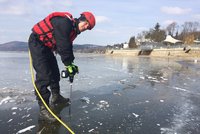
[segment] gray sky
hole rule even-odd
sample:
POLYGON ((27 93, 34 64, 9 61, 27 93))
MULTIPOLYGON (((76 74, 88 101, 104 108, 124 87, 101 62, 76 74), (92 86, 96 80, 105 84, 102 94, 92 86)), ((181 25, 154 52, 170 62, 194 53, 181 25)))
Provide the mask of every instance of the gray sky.
POLYGON ((97 23, 94 29, 90 31, 87 31, 78 36, 74 43, 81 44, 85 44, 87 43, 101 45, 112 45, 115 43, 119 43, 128 42, 131 36, 135 36, 142 31, 147 30, 154 27, 157 22, 160 23, 161 27, 164 28, 169 24, 175 21, 180 25, 187 21, 200 21, 200 0, 136 0, 138 1, 132 0, 73 0, 75 1, 69 0, 0 0, 0 43, 3 43, 16 40, 19 41, 27 41, 30 34, 32 26, 40 20, 47 16, 50 13, 56 11, 67 11, 73 14, 74 18, 78 18, 81 12, 86 11, 90 11, 94 13, 97 19, 97 23))

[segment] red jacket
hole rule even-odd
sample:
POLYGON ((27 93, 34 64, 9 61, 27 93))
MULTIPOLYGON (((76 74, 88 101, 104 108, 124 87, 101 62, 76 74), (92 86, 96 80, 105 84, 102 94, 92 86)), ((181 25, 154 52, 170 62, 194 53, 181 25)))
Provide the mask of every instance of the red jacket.
MULTIPOLYGON (((48 15, 48 16, 41 21, 34 25, 34 28, 33 26, 32 31, 38 35, 39 35, 39 40, 43 42, 44 45, 50 47, 48 48, 54 49, 56 45, 56 40, 54 36, 54 29, 51 22, 51 19, 55 17, 65 17, 71 20, 73 24, 74 25, 75 25, 75 21, 70 13, 66 12, 55 12, 48 15)), ((75 29, 73 29, 70 34, 70 40, 72 45, 73 40, 77 37, 77 33, 76 33, 75 29)))

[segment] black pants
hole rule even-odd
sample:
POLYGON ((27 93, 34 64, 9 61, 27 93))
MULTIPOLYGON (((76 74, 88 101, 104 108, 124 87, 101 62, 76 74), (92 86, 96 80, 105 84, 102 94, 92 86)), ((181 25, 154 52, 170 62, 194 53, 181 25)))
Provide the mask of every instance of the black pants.
MULTIPOLYGON (((44 46, 40 40, 39 41, 36 35, 32 33, 29 38, 29 48, 31 53, 32 59, 32 63, 34 68, 36 72, 36 78, 35 83, 41 95, 48 105, 49 103, 49 99, 51 94, 49 90, 48 91, 48 87, 50 87, 52 93, 59 93, 60 91, 59 80, 60 82, 60 74, 56 58, 51 50, 51 49, 46 46, 44 46)), ((42 103, 42 102, 35 91, 36 95, 36 97, 38 101, 38 104, 41 105, 42 103)))

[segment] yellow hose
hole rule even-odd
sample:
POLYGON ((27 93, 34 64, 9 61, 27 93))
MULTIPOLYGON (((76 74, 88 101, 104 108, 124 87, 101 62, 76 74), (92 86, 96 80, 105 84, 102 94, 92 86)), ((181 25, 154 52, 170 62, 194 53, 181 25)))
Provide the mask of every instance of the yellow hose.
POLYGON ((35 84, 34 73, 32 65, 32 59, 31 54, 29 49, 29 55, 30 67, 32 82, 34 87, 39 97, 42 101, 42 102, 46 108, 51 114, 53 117, 57 119, 57 121, 59 121, 71 134, 75 134, 61 119, 56 115, 52 112, 52 111, 48 106, 42 97, 40 93, 35 84))

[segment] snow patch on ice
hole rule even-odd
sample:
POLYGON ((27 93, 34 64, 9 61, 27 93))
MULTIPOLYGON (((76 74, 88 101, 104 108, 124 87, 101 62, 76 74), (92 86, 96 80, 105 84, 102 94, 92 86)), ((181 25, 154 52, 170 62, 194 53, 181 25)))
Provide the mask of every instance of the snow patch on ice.
POLYGON ((7 121, 7 123, 11 122, 13 119, 11 119, 7 121))
POLYGON ((121 93, 114 92, 113 95, 123 96, 121 94, 121 93))
POLYGON ((134 113, 132 113, 136 118, 140 116, 139 115, 134 113))
POLYGON ((106 110, 106 108, 110 107, 109 103, 107 102, 108 101, 103 100, 99 101, 99 103, 97 105, 97 109, 100 110, 106 110))
POLYGON ((88 97, 83 97, 80 99, 82 102, 86 102, 88 105, 90 102, 90 98, 88 97))
POLYGON ((128 81, 126 80, 128 79, 123 79, 118 81, 122 84, 123 84, 128 81))
POLYGON ((31 125, 33 126, 30 126, 21 130, 20 130, 15 134, 18 134, 23 133, 27 131, 31 131, 31 129, 35 127, 35 125, 31 125))
POLYGON ((22 116, 22 120, 24 118, 27 118, 31 115, 30 114, 22 116))
POLYGON ((162 80, 167 81, 168 79, 164 77, 160 77, 162 80))
POLYGON ((8 88, 9 87, 4 87, 2 88, 3 90, 8 88))
POLYGON ((200 95, 200 93, 194 92, 188 90, 183 88, 177 87, 175 87, 175 86, 171 88, 175 89, 179 91, 181 91, 191 94, 195 94, 200 95))
POLYGON ((94 129, 91 129, 87 132, 91 133, 90 132, 94 131, 94 129))
POLYGON ((6 104, 8 101, 12 99, 10 96, 7 96, 7 97, 3 99, 0 101, 0 105, 2 105, 4 102, 6 104))
POLYGON ((17 107, 12 107, 11 110, 15 110, 19 108, 17 107))
POLYGON ((164 102, 164 100, 160 100, 160 102, 164 102))
POLYGON ((85 105, 80 108, 84 108, 82 109, 89 107, 86 105, 85 105))
POLYGON ((168 128, 160 128, 161 132, 161 134, 176 134, 178 133, 173 130, 168 128))
POLYGON ((158 126, 160 126, 160 124, 155 124, 158 126))
POLYGON ((100 126, 104 124, 103 123, 99 122, 98 123, 100 126))
POLYGON ((139 102, 133 103, 137 105, 148 103, 151 101, 147 100, 143 102, 139 102))
POLYGON ((149 80, 156 83, 160 83, 160 81, 156 80, 149 80))
POLYGON ((139 78, 144 80, 146 78, 143 76, 139 76, 141 77, 139 78))
POLYGON ((173 87, 174 89, 186 92, 191 92, 187 90, 186 89, 177 87, 173 87))

